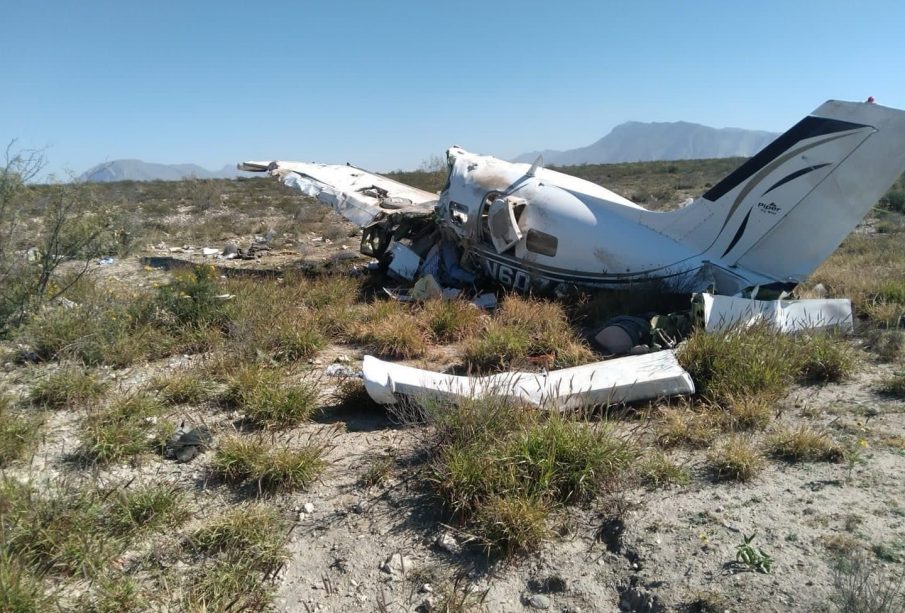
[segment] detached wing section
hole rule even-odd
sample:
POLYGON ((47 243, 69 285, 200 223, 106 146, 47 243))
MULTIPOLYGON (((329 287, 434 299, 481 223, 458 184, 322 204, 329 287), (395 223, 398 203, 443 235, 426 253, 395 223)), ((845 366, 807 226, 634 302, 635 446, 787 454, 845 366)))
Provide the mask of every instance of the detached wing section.
POLYGON ((251 172, 267 172, 272 176, 279 178, 284 184, 327 205, 352 222, 362 227, 369 226, 380 213, 401 211, 421 213, 430 213, 438 199, 437 195, 352 166, 282 161, 266 162, 247 161, 236 165, 239 170, 251 172))

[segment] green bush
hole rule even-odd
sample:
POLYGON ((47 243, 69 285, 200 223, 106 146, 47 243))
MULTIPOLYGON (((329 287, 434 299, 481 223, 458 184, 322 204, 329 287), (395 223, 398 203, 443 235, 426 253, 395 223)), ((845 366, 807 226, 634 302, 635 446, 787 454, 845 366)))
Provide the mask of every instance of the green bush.
POLYGON ((557 507, 589 499, 620 479, 638 456, 635 447, 616 437, 605 426, 558 415, 542 416, 534 410, 500 398, 467 399, 453 410, 444 411, 427 403, 426 413, 435 425, 435 437, 430 443, 435 455, 431 465, 430 480, 443 503, 466 526, 466 530, 478 536, 488 550, 507 553, 536 547, 547 533, 546 518, 557 507))

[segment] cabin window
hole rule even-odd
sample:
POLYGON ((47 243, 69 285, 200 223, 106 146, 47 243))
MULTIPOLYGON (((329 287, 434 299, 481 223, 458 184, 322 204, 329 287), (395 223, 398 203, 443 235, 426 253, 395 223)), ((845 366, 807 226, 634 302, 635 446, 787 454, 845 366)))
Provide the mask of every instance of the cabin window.
POLYGON ((531 252, 552 257, 556 255, 558 244, 558 240, 555 236, 533 229, 529 229, 526 238, 526 249, 531 252))

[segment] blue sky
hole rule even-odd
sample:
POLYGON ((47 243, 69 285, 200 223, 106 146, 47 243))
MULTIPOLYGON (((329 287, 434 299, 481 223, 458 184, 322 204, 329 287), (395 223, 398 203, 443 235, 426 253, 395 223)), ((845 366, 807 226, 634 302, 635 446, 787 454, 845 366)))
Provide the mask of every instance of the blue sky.
POLYGON ((452 144, 504 157, 542 148, 564 149, 590 144, 624 121, 691 121, 711 125, 782 131, 828 98, 860 100, 872 95, 883 105, 905 107, 905 3, 895 1, 749 2, 672 0, 625 2, 473 2, 469 0, 381 2, 116 1, 4 1, 0 16, 0 144, 17 137, 19 147, 47 147, 48 172, 80 172, 96 163, 125 157, 167 163, 194 162, 212 169, 244 159, 288 159, 351 163, 377 170, 415 167, 452 144))

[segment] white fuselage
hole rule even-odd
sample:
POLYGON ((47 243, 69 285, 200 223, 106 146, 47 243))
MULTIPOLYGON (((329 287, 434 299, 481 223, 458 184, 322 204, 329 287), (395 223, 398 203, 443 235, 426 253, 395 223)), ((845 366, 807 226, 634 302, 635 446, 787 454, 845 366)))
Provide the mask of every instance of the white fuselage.
MULTIPOLYGON (((449 151, 450 173, 448 186, 441 194, 438 206, 442 218, 466 248, 467 256, 480 261, 485 273, 503 284, 522 291, 534 289, 553 290, 560 286, 603 288, 621 288, 654 281, 680 290, 699 277, 702 267, 710 270, 700 250, 676 240, 645 224, 649 216, 670 215, 650 211, 599 185, 549 169, 537 168, 530 177, 531 165, 509 163, 492 157, 473 154, 454 148, 449 151), (518 215, 517 223, 524 236, 512 247, 501 252, 494 247, 490 227, 486 220, 490 203, 497 194, 519 198, 527 202, 518 215), (529 233, 546 234, 538 249, 529 233)), ((718 274, 741 278, 739 284, 751 285, 772 280, 747 272, 743 277, 727 270, 718 274)))

